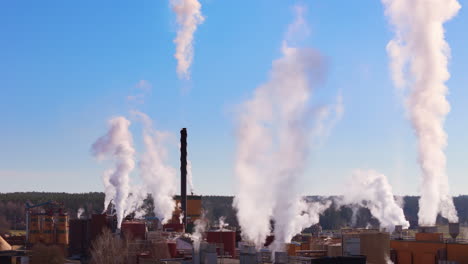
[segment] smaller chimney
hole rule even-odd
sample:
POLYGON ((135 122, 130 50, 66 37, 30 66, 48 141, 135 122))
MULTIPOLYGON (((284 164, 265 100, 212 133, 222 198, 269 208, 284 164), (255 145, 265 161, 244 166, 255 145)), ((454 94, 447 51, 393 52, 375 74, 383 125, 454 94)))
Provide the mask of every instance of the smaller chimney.
POLYGON ((402 225, 395 225, 395 231, 393 232, 397 233, 401 233, 403 230, 403 229, 402 225))
POLYGON ((394 234, 397 239, 402 239, 402 235, 403 229, 402 225, 396 225, 394 230, 394 234))
POLYGON ((459 234, 459 223, 449 223, 449 233, 451 237, 452 237, 455 242, 456 240, 456 239, 459 234))

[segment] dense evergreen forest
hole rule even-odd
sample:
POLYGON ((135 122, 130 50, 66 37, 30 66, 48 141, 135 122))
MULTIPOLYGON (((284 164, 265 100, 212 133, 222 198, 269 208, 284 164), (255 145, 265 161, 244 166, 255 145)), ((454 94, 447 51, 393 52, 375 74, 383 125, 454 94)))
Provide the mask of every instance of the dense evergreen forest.
MULTIPOLYGON (((25 203, 35 204, 50 201, 55 201, 63 204, 72 219, 76 216, 79 208, 83 208, 85 215, 103 212, 104 194, 96 192, 86 193, 56 193, 34 192, 18 192, 16 193, 0 193, 0 233, 10 229, 25 229, 25 203)), ((358 208, 353 219, 353 209, 346 207, 337 208, 334 202, 331 207, 324 212, 320 219, 320 223, 323 229, 338 229, 342 227, 353 225, 359 227, 373 226, 378 227, 378 221, 372 217, 369 211, 365 208, 358 208)), ((235 210, 232 206, 233 200, 233 196, 202 196, 202 204, 206 217, 211 223, 215 223, 222 215, 231 226, 238 226, 235 210)), ((419 197, 413 196, 405 196, 403 200, 404 202, 404 212, 407 219, 414 228, 417 224, 418 201, 419 197)), ((468 224, 468 196, 462 196, 454 197, 454 202, 460 218, 460 223, 468 224)), ((145 199, 144 209, 148 215, 152 215, 152 198, 145 199)), ((338 197, 330 197, 310 196, 308 200, 320 200, 329 199, 333 200, 338 197)), ((438 223, 445 223, 445 219, 439 218, 438 223)))

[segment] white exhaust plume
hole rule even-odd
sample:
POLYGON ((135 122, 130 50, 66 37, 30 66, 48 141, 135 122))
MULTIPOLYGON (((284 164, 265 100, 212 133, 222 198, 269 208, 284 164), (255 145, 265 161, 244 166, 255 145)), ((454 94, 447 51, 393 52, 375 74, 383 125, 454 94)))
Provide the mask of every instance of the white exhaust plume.
POLYGON ((385 259, 386 264, 394 264, 393 260, 392 262, 388 255, 387 256, 386 254, 385 259))
POLYGON ((200 246, 200 244, 203 238, 203 234, 204 234, 207 228, 208 224, 204 213, 203 213, 201 218, 196 220, 195 219, 194 225, 195 223, 194 230, 194 231, 191 236, 193 240, 194 244, 194 248, 195 252, 199 252, 200 246))
POLYGON ((103 213, 107 211, 108 207, 112 201, 115 197, 116 193, 116 191, 115 187, 111 184, 110 179, 110 178, 113 173, 113 169, 109 169, 104 172, 102 177, 104 188, 105 197, 103 213))
POLYGON ((392 188, 387 179, 384 175, 372 170, 356 170, 351 179, 347 182, 344 195, 342 201, 338 201, 339 204, 344 205, 356 205, 368 208, 374 218, 378 219, 381 227, 386 229, 387 231, 392 232, 396 225, 402 225, 404 229, 409 227, 409 223, 405 218, 404 213, 402 208, 398 206, 393 194, 392 188))
POLYGON ((308 202, 303 198, 297 198, 299 199, 289 201, 283 204, 281 200, 277 203, 282 205, 275 207, 275 239, 272 246, 274 251, 284 251, 284 243, 289 243, 293 237, 304 229, 313 225, 319 223, 319 217, 324 211, 330 207, 332 201, 320 202, 308 202))
POLYGON ((452 199, 449 193, 448 178, 446 172, 446 157, 444 151, 447 144, 447 136, 443 126, 446 116, 451 108, 446 98, 448 89, 445 84, 450 76, 447 67, 450 51, 449 44, 445 41, 443 24, 455 16, 460 8, 460 4, 455 0, 415 0, 411 1, 403 0, 382 0, 385 7, 385 12, 394 28, 396 37, 388 43, 387 50, 389 55, 393 79, 396 86, 400 88, 408 87, 408 96, 405 103, 410 119, 418 140, 419 161, 422 172, 421 198, 419 202, 420 209, 418 215, 420 225, 435 225, 438 212, 452 222, 458 222, 458 217, 452 199))
POLYGON ((117 216, 117 227, 120 228, 124 216, 124 211, 126 208, 126 201, 129 195, 129 175, 135 166, 134 156, 135 152, 131 132, 129 131, 130 121, 123 117, 117 117, 109 120, 109 129, 107 134, 98 139, 92 146, 92 154, 100 160, 108 158, 112 158, 115 162, 115 167, 109 174, 107 170, 104 174, 104 177, 109 177, 109 182, 115 190, 115 192, 111 191, 108 193, 114 196, 109 200, 106 196, 106 201, 112 200, 115 205, 117 216))
POLYGON ((164 141, 169 135, 166 133, 154 130, 153 127, 152 121, 146 114, 136 111, 132 111, 142 122, 144 127, 143 132, 143 138, 145 149, 145 153, 142 154, 139 164, 139 167, 145 190, 144 194, 149 193, 153 196, 155 210, 154 213, 160 219, 163 224, 170 220, 176 204, 173 198, 176 193, 176 170, 168 165, 166 161, 167 157, 167 151, 164 145, 164 141))
POLYGON ((298 34, 305 20, 302 16, 304 9, 298 6, 296 20, 290 27, 282 48, 283 57, 274 61, 272 67, 269 80, 256 89, 252 98, 241 105, 237 127, 238 144, 235 169, 238 185, 234 205, 237 209, 237 215, 244 236, 259 248, 263 246, 266 238, 270 233, 270 220, 275 220, 275 242, 284 243, 299 231, 300 227, 309 226, 316 223, 315 213, 321 210, 310 210, 303 202, 300 196, 290 195, 296 193, 296 180, 303 174, 309 148, 309 137, 312 132, 308 121, 311 95, 313 86, 322 77, 324 69, 322 57, 313 49, 290 47, 288 41, 291 37, 291 32, 298 34), (304 211, 312 213, 304 216, 304 211))
POLYGON ((84 208, 82 208, 80 207, 77 212, 77 219, 80 219, 84 212, 85 211, 84 208))
POLYGON ((227 228, 230 225, 226 222, 226 218, 225 216, 221 216, 218 220, 219 230, 222 231, 226 230, 225 227, 227 228))
POLYGON ((193 194, 194 194, 194 188, 192 172, 192 165, 190 160, 187 160, 187 182, 189 189, 190 193, 193 194))
POLYGON ((142 207, 144 199, 146 198, 147 194, 146 189, 141 186, 135 185, 131 185, 129 195, 127 199, 126 207, 124 211, 124 215, 127 215, 133 213, 135 218, 139 218, 143 217, 145 213, 142 207))
POLYGON ((193 59, 193 42, 194 34, 198 26, 204 22, 204 18, 201 12, 201 5, 198 0, 169 0, 173 11, 176 15, 176 20, 179 27, 174 43, 176 44, 176 52, 174 56, 178 60, 177 71, 179 78, 190 79, 190 74, 189 69, 193 59))

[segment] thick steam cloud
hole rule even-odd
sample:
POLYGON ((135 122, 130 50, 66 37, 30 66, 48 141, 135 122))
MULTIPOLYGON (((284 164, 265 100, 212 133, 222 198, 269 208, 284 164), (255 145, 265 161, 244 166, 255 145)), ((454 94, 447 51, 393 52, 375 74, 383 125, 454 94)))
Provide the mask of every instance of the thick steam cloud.
POLYGON ((116 162, 114 168, 106 170, 103 175, 103 180, 105 191, 105 202, 104 206, 105 210, 111 204, 115 206, 118 222, 118 228, 120 228, 123 218, 130 213, 135 213, 135 217, 142 217, 145 213, 142 209, 142 205, 148 194, 151 194, 154 202, 154 214, 164 223, 170 219, 175 208, 175 202, 173 198, 176 192, 176 173, 175 169, 169 166, 166 161, 167 151, 164 145, 164 141, 168 136, 168 134, 153 129, 152 125, 152 121, 148 116, 141 112, 133 111, 133 115, 143 122, 143 140, 145 151, 140 157, 139 166, 139 174, 142 181, 142 185, 131 184, 130 172, 135 168, 135 150, 133 146, 133 140, 131 132, 129 131, 130 121, 123 117, 112 118, 109 122, 109 129, 107 134, 97 140, 92 146, 93 155, 100 159, 112 159, 116 162))
MULTIPOLYGON (((127 206, 127 199, 130 193, 129 178, 130 172, 134 169, 135 165, 134 157, 135 151, 131 132, 129 131, 130 121, 123 117, 117 117, 109 120, 109 129, 107 133, 96 141, 92 146, 92 154, 99 159, 112 159, 116 163, 114 168, 105 172, 103 176, 105 188, 106 202, 110 202, 112 200, 116 210, 118 226, 120 228, 127 206)), ((109 205, 105 204, 105 208, 109 205)))
POLYGON ((282 48, 282 57, 274 61, 272 67, 268 81, 255 89, 253 97, 241 105, 237 127, 238 140, 235 172, 238 182, 238 187, 234 202, 237 211, 237 215, 244 236, 258 247, 262 247, 266 238, 270 233, 270 219, 275 221, 275 250, 279 249, 301 230, 318 222, 318 216, 329 204, 322 205, 306 203, 300 195, 294 195, 298 179, 303 173, 309 150, 309 139, 312 129, 309 123, 310 109, 310 100, 313 88, 317 81, 322 79, 324 68, 323 59, 314 49, 291 47, 288 41, 291 37, 291 33, 300 34, 304 20, 302 16, 303 9, 298 7, 296 20, 290 27, 282 48))
POLYGON ((177 60, 177 72, 180 78, 190 79, 190 74, 189 69, 192 63, 193 57, 193 42, 194 34, 198 26, 204 22, 204 18, 201 12, 201 5, 198 0, 169 0, 173 11, 176 15, 176 19, 179 29, 178 27, 177 35, 173 42, 176 44, 176 52, 174 56, 177 60))
POLYGON ((203 240, 203 235, 207 229, 208 227, 208 222, 205 216, 205 215, 204 211, 201 218, 196 220, 195 221, 194 231, 191 236, 193 240, 193 244, 195 252, 198 253, 200 249, 200 245, 202 240, 203 240))
POLYGON ((397 203, 393 194, 392 188, 387 179, 384 175, 372 170, 356 170, 351 179, 347 182, 345 192, 342 200, 337 203, 344 205, 355 205, 365 207, 369 209, 373 217, 379 220, 381 227, 386 228, 387 231, 392 232, 396 225, 402 225, 404 229, 409 227, 409 223, 405 218, 403 210, 397 203))
POLYGON ((446 116, 451 108, 446 98, 448 89, 445 83, 450 77, 447 66, 450 53, 449 44, 445 41, 443 24, 455 16, 460 8, 460 4, 455 0, 415 0, 411 1, 403 0, 382 0, 385 7, 385 11, 395 31, 395 38, 388 43, 387 49, 390 59, 390 65, 395 85, 400 88, 408 88, 405 104, 414 130, 418 140, 419 161, 422 172, 422 180, 419 219, 419 225, 434 225, 439 212, 451 222, 459 221, 451 196, 449 194, 448 178, 446 172, 446 157, 444 151, 447 144, 447 136, 443 127, 446 116))
POLYGON ((154 212, 157 217, 162 220, 163 225, 170 219, 175 208, 175 202, 173 198, 176 193, 176 173, 175 169, 169 166, 166 161, 167 157, 167 151, 163 144, 168 135, 162 132, 154 130, 151 119, 145 114, 137 111, 133 112, 138 116, 143 123, 143 138, 145 149, 145 151, 142 155, 139 165, 142 181, 143 179, 145 193, 150 193, 153 198, 155 207, 154 212))

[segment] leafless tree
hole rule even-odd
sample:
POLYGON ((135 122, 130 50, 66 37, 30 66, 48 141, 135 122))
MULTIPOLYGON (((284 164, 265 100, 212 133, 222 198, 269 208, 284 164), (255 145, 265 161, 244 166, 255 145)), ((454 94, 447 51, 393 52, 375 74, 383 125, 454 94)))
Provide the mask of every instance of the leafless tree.
POLYGON ((34 264, 62 264, 65 262, 64 253, 64 249, 61 248, 57 246, 47 246, 43 244, 36 244, 32 249, 31 262, 29 263, 34 264))
POLYGON ((124 240, 119 237, 114 235, 106 228, 101 235, 93 242, 91 253, 91 263, 96 264, 125 264, 127 255, 127 244, 124 240))

